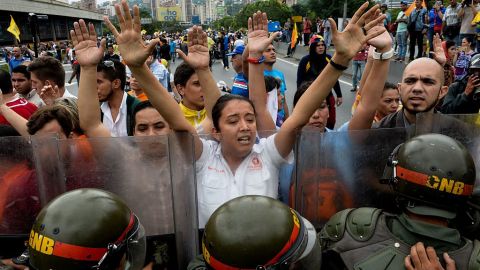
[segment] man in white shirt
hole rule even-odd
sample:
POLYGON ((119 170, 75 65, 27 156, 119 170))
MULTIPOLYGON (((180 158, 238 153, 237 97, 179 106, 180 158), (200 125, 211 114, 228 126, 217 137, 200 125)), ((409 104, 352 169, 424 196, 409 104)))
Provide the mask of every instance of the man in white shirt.
POLYGON ((473 42, 472 46, 475 47, 476 34, 475 33, 475 26, 472 26, 471 22, 473 20, 480 8, 478 4, 479 0, 467 0, 462 3, 459 10, 458 15, 459 19, 461 19, 460 38, 460 43, 463 38, 470 37, 473 42))
POLYGON ((27 67, 23 65, 19 65, 12 70, 12 76, 11 78, 12 84, 18 96, 19 97, 23 98, 39 107, 43 106, 44 104, 42 100, 39 96, 36 91, 32 89, 31 79, 30 72, 28 72, 27 67))
POLYGON ((99 100, 101 103, 102 121, 105 126, 111 133, 112 137, 133 136, 133 109, 139 102, 139 100, 127 94, 124 90, 126 82, 126 71, 125 67, 121 62, 108 60, 106 61, 101 61, 97 66, 97 89, 99 100))

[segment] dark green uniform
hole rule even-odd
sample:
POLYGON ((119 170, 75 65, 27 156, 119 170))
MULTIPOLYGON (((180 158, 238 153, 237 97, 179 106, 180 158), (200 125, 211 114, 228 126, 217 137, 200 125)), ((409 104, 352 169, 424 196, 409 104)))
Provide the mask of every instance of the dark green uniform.
POLYGON ((441 254, 446 251, 455 262, 458 270, 465 269, 480 269, 480 242, 469 240, 461 236, 458 230, 452 228, 444 227, 411 219, 406 214, 396 215, 385 213, 381 209, 371 208, 346 209, 334 215, 318 235, 322 246, 322 269, 336 270, 335 269, 405 270, 404 261, 405 257, 409 255, 411 246, 421 241, 427 246, 431 246, 436 250, 443 265, 446 265, 441 254))

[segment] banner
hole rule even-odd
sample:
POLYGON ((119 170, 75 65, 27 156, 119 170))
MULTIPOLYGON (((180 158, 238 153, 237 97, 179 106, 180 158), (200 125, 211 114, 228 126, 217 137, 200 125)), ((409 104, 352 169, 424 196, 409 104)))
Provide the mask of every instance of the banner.
POLYGON ((157 17, 158 21, 180 21, 181 19, 181 8, 178 6, 174 6, 176 7, 157 7, 157 17))
POLYGON ((295 22, 292 24, 294 24, 292 34, 291 40, 291 44, 290 45, 292 49, 296 46, 298 36, 298 32, 297 27, 295 22))
POLYGON ((11 20, 10 24, 7 30, 9 32, 14 35, 17 40, 20 41, 20 31, 12 16, 10 14, 11 20))

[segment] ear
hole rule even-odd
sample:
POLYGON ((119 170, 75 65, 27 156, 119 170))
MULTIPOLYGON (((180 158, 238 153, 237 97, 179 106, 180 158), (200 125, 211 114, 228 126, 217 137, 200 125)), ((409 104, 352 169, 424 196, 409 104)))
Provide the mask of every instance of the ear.
POLYGON ((120 79, 116 79, 112 81, 112 86, 114 89, 118 89, 121 88, 121 81, 120 79))
POLYGON ((184 95, 184 86, 183 86, 179 84, 177 84, 176 87, 177 91, 182 97, 183 99, 184 95))
POLYGON ((448 92, 448 86, 443 86, 440 89, 440 91, 439 95, 438 100, 442 99, 448 92))
POLYGON ((211 135, 215 140, 220 141, 221 141, 221 133, 218 131, 217 130, 215 127, 212 127, 211 131, 211 135))

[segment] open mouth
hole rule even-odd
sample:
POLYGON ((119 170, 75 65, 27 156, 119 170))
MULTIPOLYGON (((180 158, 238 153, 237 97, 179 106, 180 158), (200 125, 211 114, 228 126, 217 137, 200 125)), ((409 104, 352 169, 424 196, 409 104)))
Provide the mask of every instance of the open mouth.
POLYGON ((251 137, 249 136, 242 136, 238 137, 237 141, 242 145, 249 145, 251 142, 251 137))

